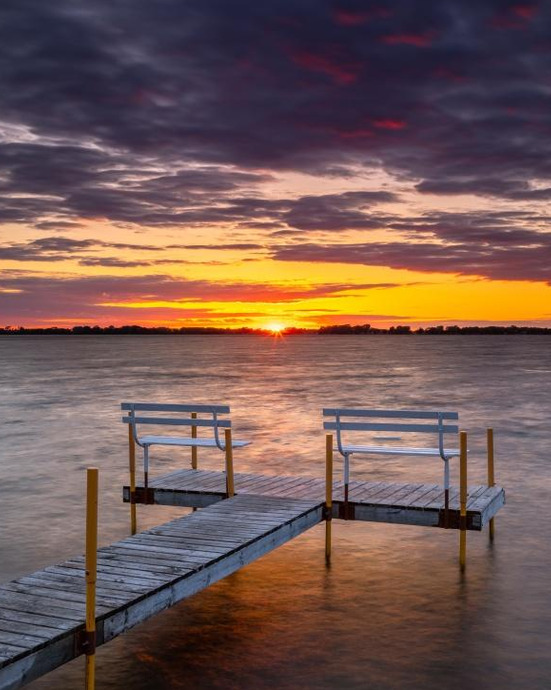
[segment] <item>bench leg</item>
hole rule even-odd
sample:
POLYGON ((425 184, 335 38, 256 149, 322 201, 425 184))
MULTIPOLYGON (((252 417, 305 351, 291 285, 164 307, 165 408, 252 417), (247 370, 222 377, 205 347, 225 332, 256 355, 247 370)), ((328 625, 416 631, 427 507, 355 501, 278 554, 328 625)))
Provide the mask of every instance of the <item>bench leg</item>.
POLYGON ((449 461, 444 459, 444 528, 449 529, 449 461))
POLYGON ((344 519, 346 520, 350 519, 349 494, 349 455, 345 453, 344 460, 344 519))
POLYGON ((145 444, 144 449, 144 483, 145 493, 147 494, 148 485, 149 463, 149 446, 145 444))
POLYGON ((128 424, 129 451, 130 499, 130 530, 132 535, 136 534, 137 528, 137 524, 136 505, 135 501, 136 495, 136 474, 135 451, 135 441, 134 441, 132 425, 128 424))

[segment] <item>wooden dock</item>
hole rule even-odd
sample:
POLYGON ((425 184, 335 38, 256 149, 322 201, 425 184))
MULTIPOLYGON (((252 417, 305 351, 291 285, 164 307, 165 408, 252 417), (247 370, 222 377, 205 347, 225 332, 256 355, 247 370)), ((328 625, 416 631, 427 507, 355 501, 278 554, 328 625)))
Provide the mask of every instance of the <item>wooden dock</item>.
MULTIPOLYGON (((436 527, 444 527, 444 487, 435 484, 372 482, 350 482, 348 504, 344 499, 343 482, 333 482, 333 499, 326 504, 326 482, 320 478, 242 474, 234 475, 236 495, 227 499, 226 473, 192 469, 178 471, 151 481, 147 489, 137 485, 133 502, 195 507, 204 509, 98 549, 95 618, 95 645, 101 645, 146 619, 204 588, 294 538, 322 521, 326 523, 326 557, 330 548, 330 517, 436 527)), ((85 636, 86 570, 84 557, 76 557, 0 586, 0 690, 14 690, 84 653, 93 659, 89 636, 85 636)), ((467 488, 466 519, 460 520, 459 490, 452 487, 447 527, 460 530, 462 544, 467 529, 479 531, 493 518, 504 502, 504 491, 501 487, 480 485, 467 488)), ((123 487, 124 500, 130 500, 130 487, 123 487)))
MULTIPOLYGON (((349 485, 349 502, 347 512, 344 500, 343 481, 335 481, 333 485, 333 517, 368 521, 425 526, 444 526, 444 488, 439 484, 371 482, 351 481, 349 485)), ((201 507, 212 505, 226 497, 226 481, 224 472, 184 469, 150 480, 146 494, 143 484, 136 487, 136 502, 141 503, 152 503, 162 505, 201 507)), ((236 495, 251 495, 323 502, 325 495, 325 480, 313 477, 281 476, 235 473, 234 478, 236 495)), ((468 487, 467 514, 467 530, 481 531, 505 503, 504 490, 499 486, 475 485, 468 487)), ((459 487, 452 487, 450 491, 450 528, 459 528, 459 487)), ((123 489, 123 499, 129 502, 130 490, 127 485, 123 489)))
MULTIPOLYGON (((240 495, 99 549, 98 556, 96 645, 101 645, 146 619, 201 590, 304 532, 322 520, 322 502, 316 500, 253 495, 240 495)), ((0 586, 0 690, 14 690, 82 654, 82 637, 85 614, 85 580, 84 557, 77 557, 0 586)))

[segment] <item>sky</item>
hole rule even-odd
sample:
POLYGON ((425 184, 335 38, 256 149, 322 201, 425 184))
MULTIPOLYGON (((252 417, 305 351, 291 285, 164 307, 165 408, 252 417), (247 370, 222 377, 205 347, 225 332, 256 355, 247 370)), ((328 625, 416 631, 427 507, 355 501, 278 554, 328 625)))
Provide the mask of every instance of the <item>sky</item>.
POLYGON ((510 324, 551 325, 551 3, 467 0, 361 2, 353 0, 2 0, 0 10, 0 326, 123 325, 262 327, 273 325, 312 327, 342 323, 399 324, 510 324))

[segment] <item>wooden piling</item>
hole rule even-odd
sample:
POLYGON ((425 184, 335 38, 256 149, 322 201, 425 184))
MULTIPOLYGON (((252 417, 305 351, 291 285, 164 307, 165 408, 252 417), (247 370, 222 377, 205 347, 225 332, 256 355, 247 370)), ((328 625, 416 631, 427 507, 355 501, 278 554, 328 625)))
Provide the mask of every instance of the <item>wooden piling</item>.
MULTIPOLYGON (((493 428, 487 428, 487 462, 488 486, 491 487, 495 486, 494 461, 494 439, 493 428)), ((495 518, 491 518, 489 522, 489 537, 490 541, 493 541, 495 534, 495 518)))
POLYGON ((131 533, 132 535, 136 534, 137 528, 136 505, 135 499, 136 497, 136 472, 135 449, 135 443, 133 433, 133 425, 128 423, 129 456, 130 492, 130 521, 131 533))
MULTIPOLYGON (((191 466, 195 471, 198 467, 198 450, 197 446, 191 446, 191 466)), ((192 425, 191 430, 191 437, 196 440, 197 437, 197 427, 192 425)), ((197 413, 192 411, 191 416, 192 419, 197 419, 197 413)))
POLYGON ((332 542, 332 502, 333 488, 333 438, 332 434, 326 434, 326 485, 325 508, 325 557, 327 565, 330 565, 332 542))
POLYGON ((467 503, 467 433, 463 431, 460 434, 460 549, 459 558, 461 570, 464 570, 466 565, 466 541, 467 513, 466 509, 467 503))
POLYGON ((83 647, 86 656, 85 673, 85 690, 95 690, 95 664, 96 630, 95 617, 96 595, 97 563, 97 541, 98 497, 98 468, 87 468, 86 531, 85 571, 86 575, 86 611, 85 636, 83 647))
POLYGON ((226 472, 226 489, 227 497, 230 498, 235 495, 234 484, 233 457, 232 434, 231 429, 225 429, 225 450, 226 472))

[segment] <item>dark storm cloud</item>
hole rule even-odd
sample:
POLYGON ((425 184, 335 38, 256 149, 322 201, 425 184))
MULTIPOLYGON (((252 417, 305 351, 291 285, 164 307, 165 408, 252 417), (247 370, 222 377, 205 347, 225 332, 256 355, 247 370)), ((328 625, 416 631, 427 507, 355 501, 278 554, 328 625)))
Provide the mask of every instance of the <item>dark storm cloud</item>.
MULTIPOLYGON (((216 200, 238 189, 243 192, 247 187, 270 179, 267 174, 248 173, 212 166, 195 166, 184 169, 176 169, 169 174, 159 174, 158 164, 130 154, 64 144, 10 143, 0 145, 0 169, 5 173, 0 179, 0 196, 4 197, 4 208, 0 207, 0 221, 33 222, 50 213, 65 213, 68 217, 91 218, 104 218, 114 221, 153 225, 218 221, 227 219, 224 212, 216 208, 216 200)), ((37 222, 37 228, 47 229, 53 226, 62 230, 75 227, 74 221, 66 221, 64 225, 50 221, 37 222)), ((231 212, 227 218, 233 219, 231 212)))
MULTIPOLYGON (((400 269, 473 275, 503 280, 527 280, 551 282, 551 232, 539 230, 538 225, 548 223, 549 218, 536 216, 524 211, 498 212, 480 211, 460 213, 433 212, 410 218, 395 216, 372 216, 380 228, 398 232, 405 237, 403 241, 341 243, 333 244, 304 241, 304 233, 292 232, 290 239, 285 245, 275 243, 272 249, 273 259, 285 261, 344 263, 386 266, 400 269)), ((276 242, 281 234, 273 233, 276 242)))
POLYGON ((49 231, 65 231, 77 229, 81 228, 82 224, 77 222, 65 221, 45 221, 34 224, 37 229, 49 231))
POLYGON ((314 196, 305 196, 295 201, 289 210, 281 216, 281 220, 288 226, 301 230, 341 231, 351 229, 371 230, 381 227, 382 221, 379 215, 372 216, 365 212, 366 208, 377 202, 389 202, 397 199, 396 195, 386 192, 347 192, 349 193, 314 196))
POLYGON ((3 3, 1 14, 3 87, 0 102, 5 120, 25 124, 41 135, 93 140, 117 150, 169 160, 318 171, 353 159, 368 162, 378 159, 415 177, 461 183, 466 175, 483 180, 489 170, 512 182, 549 175, 548 148, 540 144, 548 129, 549 96, 545 81, 549 66, 549 5, 487 0, 483 2, 447 0, 437 3, 387 2, 382 10, 370 3, 283 0, 278 2, 147 2, 60 0, 56 3, 14 0, 3 3))
POLYGON ((279 260, 290 261, 324 262, 388 266, 399 269, 472 275, 479 275, 495 279, 508 280, 532 280, 545 281, 551 284, 551 235, 547 235, 531 246, 514 246, 473 243, 442 244, 434 242, 421 241, 406 245, 398 242, 326 245, 304 243, 278 248, 273 255, 279 260))
MULTIPOLYGON (((154 245, 141 245, 103 241, 94 239, 79 240, 63 237, 54 236, 39 239, 25 243, 15 243, 0 245, 0 260, 23 261, 42 261, 46 262, 59 261, 71 258, 80 258, 82 253, 104 248, 142 250, 158 252, 164 250, 154 245)), ((114 265, 124 265, 122 264, 110 264, 114 265)))
POLYGON ((528 246, 537 246, 548 243, 551 236, 530 227, 532 222, 539 223, 540 219, 530 217, 530 214, 522 212, 498 212, 480 211, 459 213, 429 212, 422 216, 405 219, 392 218, 386 224, 387 228, 398 231, 415 240, 433 238, 449 243, 460 242, 468 242, 497 247, 528 246))
MULTIPOLYGON (((260 198, 256 189, 277 171, 302 171, 345 179, 360 167, 380 166, 424 194, 471 194, 536 205, 551 199, 550 50, 551 4, 499 0, 445 0, 435 3, 394 0, 381 4, 351 0, 190 1, 108 0, 6 0, 0 7, 1 120, 24 129, 16 142, 7 129, 0 150, 0 222, 38 223, 73 222, 80 218, 105 218, 117 223, 166 226, 223 223, 293 232, 392 229, 393 218, 369 211, 365 206, 396 199, 386 192, 307 196, 297 200, 260 198)), ((485 275, 506 277, 505 270, 537 281, 545 272, 534 248, 525 247, 539 227, 525 228, 520 221, 466 228, 462 220, 447 224, 411 218, 411 232, 418 237, 427 232, 472 252, 469 265, 485 275), (478 243, 491 237, 503 242, 495 257, 478 243)), ((421 265, 453 265, 460 250, 425 242, 418 247, 396 244, 396 251, 358 251, 394 265, 415 268, 421 265)), ((275 254, 281 259, 299 250, 292 246, 275 254)), ((324 246, 312 249, 320 259, 324 246)))

